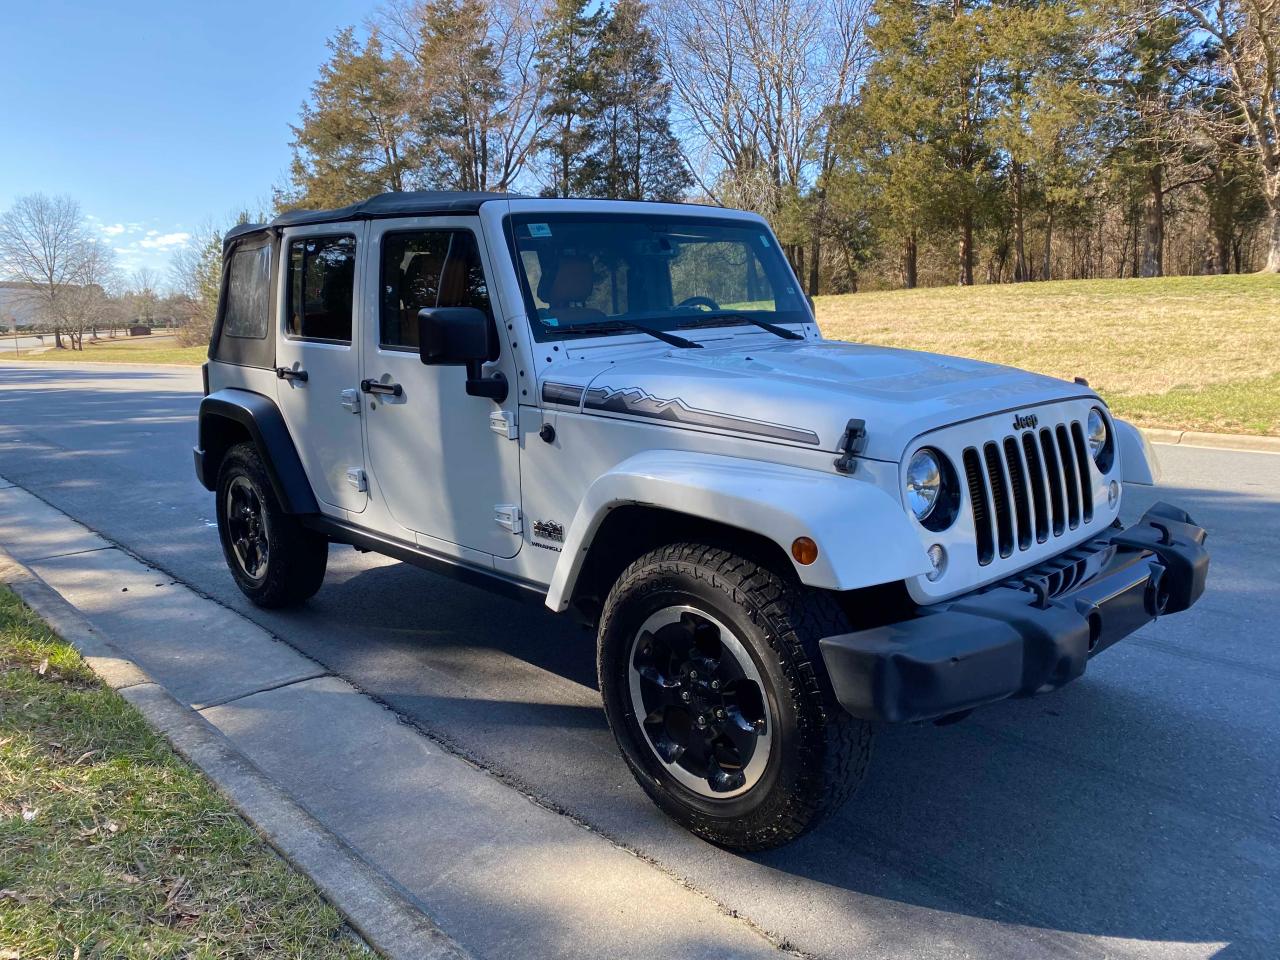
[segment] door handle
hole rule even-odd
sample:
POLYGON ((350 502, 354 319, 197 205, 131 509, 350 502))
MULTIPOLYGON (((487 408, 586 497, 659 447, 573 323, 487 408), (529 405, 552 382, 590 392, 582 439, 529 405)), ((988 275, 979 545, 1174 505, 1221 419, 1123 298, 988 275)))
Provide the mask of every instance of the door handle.
POLYGON ((277 367, 275 371, 277 378, 300 382, 307 382, 308 378, 307 371, 300 369, 294 369, 283 367, 277 367))
POLYGON ((394 383, 384 384, 371 379, 363 379, 360 384, 361 391, 365 393, 379 395, 387 395, 397 397, 403 396, 403 387, 398 383, 394 383))

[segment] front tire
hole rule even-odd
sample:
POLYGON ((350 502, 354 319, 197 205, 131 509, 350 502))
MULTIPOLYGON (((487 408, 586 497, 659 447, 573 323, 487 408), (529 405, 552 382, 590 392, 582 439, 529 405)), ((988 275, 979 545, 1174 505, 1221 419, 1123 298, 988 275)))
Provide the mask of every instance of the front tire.
POLYGON ((806 590, 793 578, 720 548, 687 543, 665 546, 637 560, 622 574, 606 601, 599 632, 598 669, 606 716, 631 771, 654 802, 675 820, 713 844, 743 852, 767 849, 789 842, 815 826, 852 794, 866 771, 872 738, 871 726, 841 711, 827 682, 818 649, 819 638, 849 629, 841 612, 831 599, 806 590))
POLYGON ((225 558, 235 581, 244 594, 257 605, 266 608, 281 608, 301 604, 315 594, 322 584, 327 564, 328 544, 326 537, 304 528, 295 517, 285 512, 275 494, 264 464, 255 446, 246 442, 233 446, 226 454, 220 467, 216 496, 218 527, 225 558))

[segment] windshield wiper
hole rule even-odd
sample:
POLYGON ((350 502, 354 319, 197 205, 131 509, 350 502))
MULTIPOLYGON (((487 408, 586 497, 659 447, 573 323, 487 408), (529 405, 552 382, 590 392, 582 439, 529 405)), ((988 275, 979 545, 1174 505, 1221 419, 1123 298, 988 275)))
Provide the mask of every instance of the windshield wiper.
POLYGON ((618 329, 631 329, 648 334, 675 347, 684 348, 703 348, 702 344, 666 331, 655 329, 633 321, 612 319, 596 322, 567 325, 559 329, 567 333, 582 334, 598 333, 618 329))
POLYGON ((743 313, 730 312, 726 313, 722 312, 695 318, 693 324, 688 325, 706 326, 725 320, 739 320, 759 327, 784 339, 793 340, 801 340, 805 339, 803 335, 789 329, 743 313))

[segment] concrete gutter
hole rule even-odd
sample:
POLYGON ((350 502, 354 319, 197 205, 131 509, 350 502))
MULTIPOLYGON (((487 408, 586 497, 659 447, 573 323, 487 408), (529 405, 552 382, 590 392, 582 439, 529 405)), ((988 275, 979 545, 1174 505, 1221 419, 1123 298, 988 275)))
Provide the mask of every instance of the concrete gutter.
POLYGON ((1154 428, 1142 428, 1142 432, 1150 442, 1215 449, 1254 452, 1280 453, 1280 437, 1239 434, 1227 434, 1154 428))
POLYGON ((0 546, 0 579, 65 641, 74 647, 103 682, 126 698, 180 755, 203 772, 244 819, 293 867, 310 879, 350 925, 378 954, 391 960, 471 960, 468 954, 367 864, 236 750, 229 740, 192 709, 184 705, 123 654, 70 603, 0 546))

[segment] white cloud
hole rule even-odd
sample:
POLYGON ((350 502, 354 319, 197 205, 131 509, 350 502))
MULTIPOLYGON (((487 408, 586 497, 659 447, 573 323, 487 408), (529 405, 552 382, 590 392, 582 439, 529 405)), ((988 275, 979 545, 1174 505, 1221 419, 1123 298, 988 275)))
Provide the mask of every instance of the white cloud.
POLYGON ((117 236, 125 232, 126 228, 124 224, 116 223, 117 224, 103 225, 99 226, 100 231, 107 236, 112 237, 117 236))
POLYGON ((138 242, 138 246, 143 249, 168 250, 186 243, 192 235, 187 232, 176 232, 160 234, 156 231, 149 231, 146 237, 138 242))

